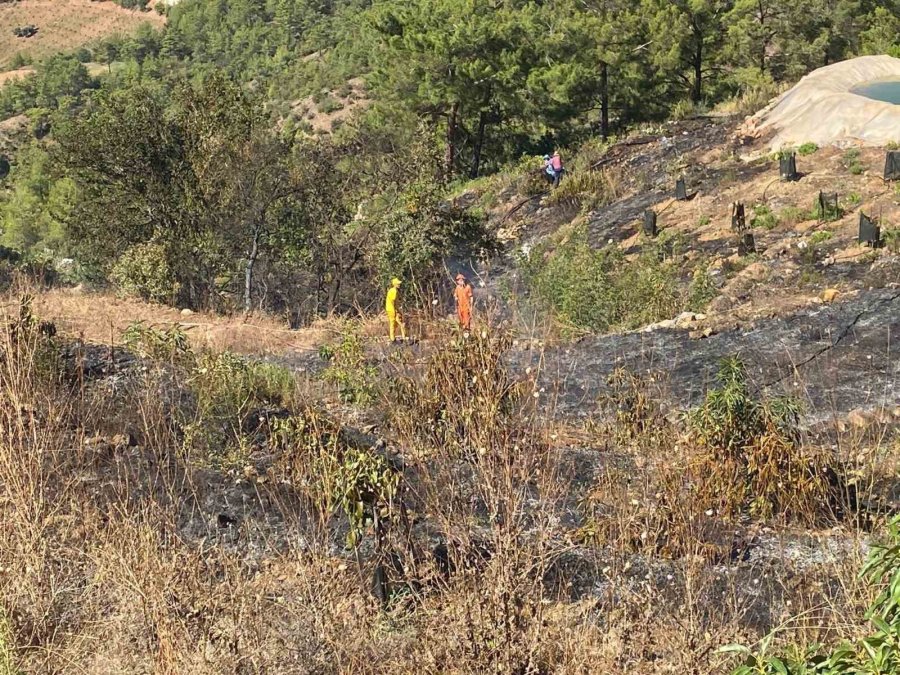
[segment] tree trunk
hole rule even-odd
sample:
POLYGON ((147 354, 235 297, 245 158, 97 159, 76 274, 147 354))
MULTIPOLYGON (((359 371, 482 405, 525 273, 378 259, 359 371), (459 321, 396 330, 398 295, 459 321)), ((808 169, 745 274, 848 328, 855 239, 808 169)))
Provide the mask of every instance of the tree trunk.
POLYGON ((478 177, 480 169, 482 151, 484 142, 484 137, 488 114, 488 110, 481 110, 479 118, 478 129, 474 149, 473 162, 470 173, 470 178, 474 179, 478 177))
POLYGON ((245 271, 244 296, 244 310, 245 314, 250 314, 252 310, 252 299, 253 277, 254 267, 259 255, 259 245, 262 229, 262 225, 258 225, 254 228, 251 249, 247 257, 245 271))
POLYGON ((703 55, 703 43, 702 36, 698 34, 696 48, 693 59, 693 63, 694 77, 691 98, 693 103, 698 104, 702 102, 702 77, 703 55))
POLYGON ((448 123, 446 137, 445 166, 445 180, 450 181, 453 175, 456 151, 455 142, 457 134, 457 130, 459 106, 459 102, 454 102, 451 107, 448 118, 448 123))
POLYGON ((470 173, 470 178, 477 178, 480 172, 482 152, 484 144, 484 137, 490 111, 489 106, 493 95, 490 86, 485 93, 482 103, 479 118, 478 128, 473 153, 473 161, 470 173))
POLYGON ((608 72, 608 63, 605 61, 601 61, 600 85, 601 93, 601 118, 600 122, 601 128, 601 136, 603 140, 607 140, 609 136, 609 95, 608 72))

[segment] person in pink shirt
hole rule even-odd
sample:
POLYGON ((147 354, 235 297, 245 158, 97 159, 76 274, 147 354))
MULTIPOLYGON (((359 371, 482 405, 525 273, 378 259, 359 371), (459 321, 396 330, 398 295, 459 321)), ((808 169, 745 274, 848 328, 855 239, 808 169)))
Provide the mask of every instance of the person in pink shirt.
POLYGON ((545 155, 544 158, 545 173, 549 182, 551 182, 554 188, 558 186, 564 169, 561 157, 557 150, 551 157, 545 155))

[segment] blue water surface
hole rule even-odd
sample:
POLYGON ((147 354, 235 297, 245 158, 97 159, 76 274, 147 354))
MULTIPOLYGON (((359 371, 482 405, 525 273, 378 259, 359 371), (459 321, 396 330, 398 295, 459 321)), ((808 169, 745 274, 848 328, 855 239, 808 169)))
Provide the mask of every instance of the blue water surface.
POLYGON ((873 82, 864 83, 852 89, 852 93, 875 100, 886 102, 893 104, 900 105, 900 81, 871 81, 873 82))

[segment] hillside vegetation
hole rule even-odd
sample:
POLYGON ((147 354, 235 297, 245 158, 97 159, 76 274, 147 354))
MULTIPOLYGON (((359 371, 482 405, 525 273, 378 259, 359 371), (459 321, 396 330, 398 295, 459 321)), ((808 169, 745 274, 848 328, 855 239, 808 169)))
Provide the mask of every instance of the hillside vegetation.
MULTIPOLYGON (((16 58, 19 74, 0 89, 0 673, 375 673, 882 674, 898 672, 900 553, 900 360, 900 188, 881 179, 885 148, 794 147, 800 180, 784 181, 764 139, 742 137, 740 120, 811 69, 863 53, 899 53, 900 5, 894 0, 545 0, 181 0, 144 25, 16 58), (409 341, 388 342, 384 293, 395 276, 409 341), (453 279, 461 271, 474 286, 474 325, 465 331, 454 316, 453 279), (541 156, 560 148, 568 174, 552 189, 542 174, 541 156), (882 234, 876 247, 858 242, 860 216, 876 217, 882 234), (744 225, 732 223, 736 202, 744 206, 744 225)), ((104 1, 90 9, 116 17, 127 11, 104 1)), ((39 2, 0 3, 0 17, 39 2)))

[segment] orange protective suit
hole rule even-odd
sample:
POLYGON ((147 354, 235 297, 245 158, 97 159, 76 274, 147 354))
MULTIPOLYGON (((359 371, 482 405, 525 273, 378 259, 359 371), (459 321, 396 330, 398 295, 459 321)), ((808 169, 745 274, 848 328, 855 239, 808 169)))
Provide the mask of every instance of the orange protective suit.
POLYGON ((466 331, 470 330, 471 326, 472 309, 474 300, 472 287, 462 279, 458 277, 458 281, 462 281, 462 283, 458 283, 455 289, 454 294, 456 302, 458 319, 461 327, 466 331))

